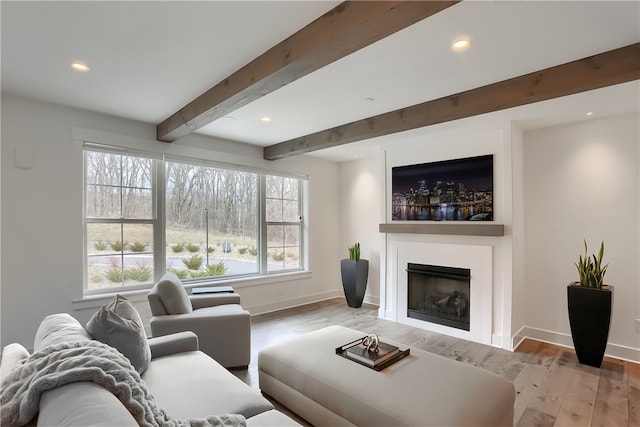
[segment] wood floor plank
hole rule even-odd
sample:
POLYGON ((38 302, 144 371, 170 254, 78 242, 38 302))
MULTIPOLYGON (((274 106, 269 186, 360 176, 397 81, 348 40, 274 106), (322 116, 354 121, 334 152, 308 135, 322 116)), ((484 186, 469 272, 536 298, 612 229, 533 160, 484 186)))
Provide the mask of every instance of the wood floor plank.
POLYGON ((533 340, 528 338, 526 338, 519 344, 515 350, 515 352, 528 356, 527 359, 536 353, 542 344, 542 342, 533 340))
POLYGON ((600 371, 600 376, 591 426, 606 426, 610 427, 617 426, 628 426, 629 415, 628 410, 629 404, 627 378, 625 374, 624 362, 607 358, 602 364, 600 371))
MULTIPOLYGON (((519 421, 519 425, 546 425, 551 426, 555 425, 557 416, 559 412, 565 396, 569 390, 569 385, 576 373, 575 366, 576 359, 572 356, 570 352, 560 349, 557 353, 555 358, 548 370, 543 382, 535 389, 534 395, 530 401, 522 417, 519 421)), ((552 353, 543 348, 548 355, 552 353)))
POLYGON ((571 379, 568 385, 568 390, 566 394, 556 418, 555 426, 560 427, 580 427, 590 425, 593 413, 593 408, 596 397, 599 379, 599 375, 579 369, 575 369, 575 374, 571 379))
MULTIPOLYGON (((315 330, 332 325, 341 325, 369 333, 376 333, 381 337, 491 371, 511 381, 516 389, 516 401, 514 407, 514 424, 524 426, 629 426, 640 426, 640 364, 607 358, 600 369, 579 364, 572 349, 528 339, 523 340, 514 352, 504 350, 447 336, 378 318, 377 307, 365 304, 360 310, 348 307, 343 299, 338 298, 281 311, 252 317, 252 359, 248 369, 230 371, 253 388, 259 390, 257 360, 259 351, 266 346, 315 330)), ((304 425, 308 425, 293 414, 288 413, 304 425)), ((274 402, 282 411, 288 411, 274 402)))
POLYGON ((484 369, 492 372, 507 379, 512 382, 513 382, 518 375, 522 370, 526 362, 523 358, 514 357, 514 353, 500 349, 493 349, 487 356, 478 366, 484 369))
POLYGON ((514 424, 524 426, 537 424, 533 421, 541 417, 531 409, 525 414, 537 395, 537 388, 539 388, 546 378, 548 371, 544 366, 537 364, 527 364, 513 382, 516 393, 516 398, 514 406, 514 424))
POLYGON ((628 363, 628 398, 629 406, 628 410, 629 418, 629 426, 640 426, 640 364, 628 363))
POLYGON ((458 355, 455 359, 456 360, 473 365, 474 366, 480 367, 487 358, 496 350, 490 346, 476 343, 471 343, 467 348, 458 355))

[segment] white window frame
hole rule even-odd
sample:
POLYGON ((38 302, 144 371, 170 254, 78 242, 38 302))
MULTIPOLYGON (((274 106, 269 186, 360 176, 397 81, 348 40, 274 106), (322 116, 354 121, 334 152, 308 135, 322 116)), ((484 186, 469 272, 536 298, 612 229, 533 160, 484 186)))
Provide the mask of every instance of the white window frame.
POLYGON ((186 284, 193 284, 235 282, 244 279, 250 281, 267 277, 300 272, 308 272, 308 262, 307 227, 304 214, 308 197, 307 176, 295 175, 257 168, 226 163, 180 155, 165 155, 97 143, 83 142, 82 146, 83 202, 83 282, 82 287, 84 296, 95 296, 148 289, 166 272, 166 256, 165 185, 166 187, 165 162, 170 161, 187 162, 191 164, 205 164, 212 167, 258 173, 258 216, 258 226, 257 235, 260 240, 258 244, 258 273, 241 276, 235 275, 225 275, 218 278, 213 276, 185 281, 186 284), (127 219, 120 218, 112 219, 99 219, 87 218, 86 199, 87 184, 86 179, 85 150, 124 155, 138 156, 151 159, 153 175, 152 184, 154 220, 127 219), (89 289, 87 243, 87 225, 91 223, 115 223, 119 224, 136 223, 153 224, 153 236, 154 244, 153 255, 154 263, 152 284, 117 286, 101 289, 89 289), (298 180, 300 222, 293 223, 285 222, 279 224, 300 226, 300 267, 273 271, 268 271, 267 266, 266 234, 267 226, 265 214, 266 197, 265 182, 267 175, 293 178, 298 180))
POLYGON ((298 222, 286 221, 267 221, 266 216, 266 175, 297 179, 291 176, 272 174, 262 174, 260 178, 261 185, 260 185, 261 221, 261 250, 267 254, 260 259, 264 262, 261 270, 267 275, 276 274, 280 274, 290 272, 302 271, 306 269, 305 254, 305 240, 304 216, 303 212, 304 206, 303 200, 305 196, 305 186, 302 180, 298 179, 298 222), (267 264, 268 255, 267 240, 267 230, 270 225, 279 226, 295 226, 299 227, 299 252, 300 266, 296 268, 287 268, 280 270, 269 271, 267 264))

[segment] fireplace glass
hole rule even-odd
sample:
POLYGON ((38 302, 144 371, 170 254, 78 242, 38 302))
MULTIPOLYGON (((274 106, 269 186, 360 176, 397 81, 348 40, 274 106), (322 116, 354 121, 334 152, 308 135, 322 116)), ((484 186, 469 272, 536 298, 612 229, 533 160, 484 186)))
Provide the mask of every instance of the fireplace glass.
POLYGON ((407 267, 408 279, 408 317, 469 331, 470 327, 470 269, 409 263, 407 267))

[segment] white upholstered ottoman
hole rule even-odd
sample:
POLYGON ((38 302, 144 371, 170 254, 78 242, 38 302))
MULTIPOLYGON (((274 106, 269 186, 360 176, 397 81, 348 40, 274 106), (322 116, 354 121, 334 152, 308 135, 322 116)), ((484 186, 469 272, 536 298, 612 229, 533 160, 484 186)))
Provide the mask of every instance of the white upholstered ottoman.
MULTIPOLYGON (((490 372, 417 349, 411 348, 409 356, 378 372, 335 354, 335 348, 366 335, 362 332, 338 326, 331 326, 263 349, 258 355, 259 384, 263 393, 274 398, 315 426, 355 425, 360 426, 456 426, 465 425, 504 426, 513 424, 514 387, 512 383, 490 372)), ((394 343, 403 349, 408 346, 394 343)))

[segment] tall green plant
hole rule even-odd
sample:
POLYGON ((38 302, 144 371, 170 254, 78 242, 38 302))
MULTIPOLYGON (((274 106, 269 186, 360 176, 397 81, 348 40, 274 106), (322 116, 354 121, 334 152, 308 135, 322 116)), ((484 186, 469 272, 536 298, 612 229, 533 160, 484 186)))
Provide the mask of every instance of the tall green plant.
POLYGON ((355 261, 359 261, 360 259, 360 246, 359 241, 352 246, 348 248, 349 252, 349 259, 355 261))
POLYGON ((602 287, 604 278, 608 265, 602 265, 602 262, 604 254, 604 243, 602 240, 600 249, 597 255, 596 254, 588 255, 588 246, 585 238, 584 243, 584 247, 585 251, 584 256, 580 255, 578 262, 575 264, 579 274, 579 279, 582 286, 600 289, 602 287))

